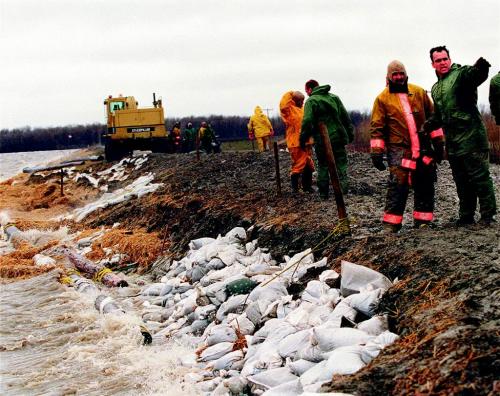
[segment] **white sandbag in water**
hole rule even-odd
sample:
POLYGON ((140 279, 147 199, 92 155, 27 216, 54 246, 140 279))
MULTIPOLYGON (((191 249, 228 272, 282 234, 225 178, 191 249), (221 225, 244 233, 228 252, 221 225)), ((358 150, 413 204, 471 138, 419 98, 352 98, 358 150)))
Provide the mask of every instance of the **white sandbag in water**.
POLYGON ((388 278, 376 271, 364 266, 358 265, 347 261, 341 260, 341 293, 345 297, 358 292, 363 288, 366 288, 368 284, 375 289, 381 288, 385 290, 392 286, 392 282, 388 278))
POLYGON ((209 244, 215 241, 215 239, 214 238, 204 237, 203 238, 199 238, 194 240, 191 240, 191 242, 189 242, 189 249, 193 250, 197 250, 204 246, 209 244))
POLYGON ((231 296, 228 300, 221 304, 216 314, 216 317, 221 323, 229 313, 242 312, 245 308, 244 304, 246 300, 248 295, 246 294, 244 295, 237 295, 231 296))
POLYGON ((366 344, 362 349, 361 354, 361 358, 365 364, 369 364, 373 359, 377 357, 382 349, 391 344, 395 342, 399 337, 398 335, 393 333, 389 331, 385 331, 375 338, 366 344))
POLYGON ((362 292, 355 294, 351 294, 342 301, 356 310, 370 317, 373 316, 385 291, 385 290, 380 288, 375 290, 362 292))
POLYGON ((286 366, 288 366, 293 374, 300 376, 308 370, 316 365, 317 363, 303 359, 300 359, 295 361, 287 363, 286 366))
POLYGON ((228 370, 241 369, 243 366, 244 353, 240 350, 236 350, 227 354, 223 356, 218 359, 211 361, 207 366, 208 369, 219 370, 228 370))
POLYGON ((263 390, 267 390, 273 387, 298 379, 298 377, 291 373, 287 367, 281 367, 262 372, 252 376, 249 376, 247 379, 253 390, 259 389, 263 390))
POLYGON ((229 342, 234 343, 237 338, 236 332, 234 328, 227 324, 221 324, 219 325, 215 325, 205 332, 204 336, 206 337, 205 342, 207 346, 211 346, 223 342, 229 342))
POLYGON ((160 294, 162 290, 165 285, 164 283, 154 283, 152 284, 147 286, 141 293, 141 295, 146 296, 160 296, 160 294))
POLYGON ((388 319, 387 315, 376 315, 369 319, 359 323, 356 328, 365 332, 370 335, 377 336, 384 332, 384 331, 388 330, 388 319))
POLYGON ((335 328, 322 325, 312 329, 312 333, 311 337, 314 343, 318 345, 321 350, 325 352, 331 351, 340 347, 362 344, 367 342, 374 338, 374 337, 358 329, 343 327, 345 328, 335 328))
POLYGON ((354 346, 347 346, 338 348, 334 350, 329 354, 329 358, 326 362, 325 369, 330 375, 346 375, 355 373, 365 366, 365 364, 361 358, 362 347, 358 345, 354 346))
POLYGON ((308 344, 311 333, 310 329, 306 329, 290 335, 284 338, 279 342, 278 351, 282 358, 290 357, 291 359, 295 359, 297 355, 298 351, 308 344))
POLYGON ((262 396, 297 396, 303 394, 303 389, 299 379, 295 379, 295 380, 285 383, 279 385, 271 388, 263 393, 262 396))
POLYGON ((231 352, 233 348, 233 343, 229 342, 222 342, 211 346, 207 348, 201 353, 199 357, 199 361, 206 361, 204 362, 215 360, 231 352))

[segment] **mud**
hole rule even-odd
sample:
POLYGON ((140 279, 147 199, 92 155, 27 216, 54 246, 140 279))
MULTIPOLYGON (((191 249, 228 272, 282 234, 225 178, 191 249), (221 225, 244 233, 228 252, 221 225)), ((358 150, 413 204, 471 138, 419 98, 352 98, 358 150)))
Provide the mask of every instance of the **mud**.
MULTIPOLYGON (((341 237, 331 233, 338 220, 334 198, 323 202, 316 193, 292 195, 288 180, 289 154, 281 150, 280 156, 282 195, 277 194, 274 160, 271 153, 233 152, 204 156, 198 162, 195 155, 171 155, 153 154, 134 177, 149 172, 155 173, 155 181, 165 183, 156 193, 95 212, 73 228, 94 229, 119 223, 119 229, 129 233, 138 230, 148 232, 157 251, 167 250, 174 257, 180 257, 192 239, 224 233, 236 226, 253 227, 253 236, 276 257, 301 251, 309 247, 314 248, 316 257, 327 256, 334 269, 338 269, 342 259, 366 265, 400 281, 385 295, 379 310, 390 314, 392 330, 402 336, 400 340, 385 350, 367 367, 354 375, 336 378, 324 390, 342 391, 360 395, 415 394, 493 395, 500 387, 497 374, 500 370, 498 349, 499 319, 499 300, 500 229, 498 223, 490 227, 476 225, 465 228, 454 228, 453 221, 458 211, 458 201, 448 165, 446 161, 439 167, 436 197, 436 228, 412 230, 412 194, 409 200, 402 231, 396 235, 383 234, 380 220, 384 204, 387 173, 372 169, 368 155, 358 153, 350 154, 351 189, 346 201, 351 223, 351 236, 341 237)), ((90 185, 68 186, 78 192, 77 196, 91 198, 96 192, 90 185)), ((498 202, 500 198, 500 167, 494 164, 491 168, 498 202)), ((23 182, 23 188, 47 188, 47 184, 23 182)), ((2 185, 1 195, 12 193, 16 183, 2 185)), ((26 222, 31 218, 18 206, 17 217, 26 222)), ((58 214, 62 211, 49 205, 46 210, 58 214)), ((112 187, 119 188, 131 181, 132 177, 112 187)), ((94 169, 104 169, 105 165, 94 165, 94 169)), ((142 267, 147 268, 147 262, 141 262, 142 267)))

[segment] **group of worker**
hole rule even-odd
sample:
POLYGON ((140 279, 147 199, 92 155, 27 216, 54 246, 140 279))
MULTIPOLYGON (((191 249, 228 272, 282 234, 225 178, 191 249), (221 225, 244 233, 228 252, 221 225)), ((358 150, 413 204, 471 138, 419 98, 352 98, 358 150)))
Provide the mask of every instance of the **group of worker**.
POLYGON ((220 144, 211 125, 204 121, 203 121, 198 129, 193 126, 192 122, 188 122, 185 129, 181 132, 181 126, 180 122, 176 122, 168 136, 171 149, 171 152, 178 153, 186 153, 191 152, 197 149, 197 147, 207 153, 215 153, 220 152, 220 144))
MULTIPOLYGON (((401 228, 410 186, 414 192, 413 226, 417 228, 432 226, 434 218, 434 200, 437 164, 441 163, 446 154, 449 161, 459 200, 459 216, 456 222, 457 226, 473 224, 477 204, 479 200, 480 223, 486 225, 494 224, 497 211, 493 182, 489 172, 489 149, 486 129, 477 106, 477 87, 487 79, 490 65, 485 59, 479 58, 473 66, 463 66, 452 63, 448 50, 444 45, 430 49, 431 64, 437 74, 437 81, 432 88, 432 101, 422 87, 408 83, 408 75, 404 66, 400 61, 393 61, 388 65, 385 88, 375 99, 371 116, 370 132, 371 159, 374 167, 381 171, 386 170, 385 160, 389 169, 388 187, 382 221, 386 232, 397 233, 401 228)), ((333 94, 329 85, 320 86, 316 80, 310 80, 304 85, 308 97, 303 109, 304 95, 298 91, 285 92, 280 102, 280 114, 286 126, 286 141, 292 162, 290 180, 292 191, 298 192, 300 183, 303 191, 312 192, 312 176, 315 169, 311 149, 313 144, 317 162, 317 187, 321 198, 329 199, 329 173, 325 147, 320 135, 320 124, 326 126, 342 191, 347 194, 348 186, 346 145, 354 140, 354 127, 344 106, 338 96, 333 94)), ((256 107, 248 125, 249 139, 256 139, 260 152, 268 149, 269 138, 273 135, 272 126, 260 107, 256 107)), ((500 125, 500 72, 490 82, 490 101, 492 113, 500 125)))

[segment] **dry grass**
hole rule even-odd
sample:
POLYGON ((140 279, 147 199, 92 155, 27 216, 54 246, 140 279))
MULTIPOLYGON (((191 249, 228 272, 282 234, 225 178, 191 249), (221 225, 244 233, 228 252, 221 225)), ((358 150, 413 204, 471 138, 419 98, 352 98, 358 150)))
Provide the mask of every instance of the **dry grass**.
POLYGON ((106 257, 104 249, 109 248, 113 250, 113 253, 120 253, 128 256, 127 262, 134 263, 138 263, 140 268, 145 268, 152 264, 165 248, 159 236, 157 232, 148 233, 144 230, 139 229, 131 231, 122 229, 112 229, 92 244, 92 251, 85 256, 92 260, 98 260, 106 257))

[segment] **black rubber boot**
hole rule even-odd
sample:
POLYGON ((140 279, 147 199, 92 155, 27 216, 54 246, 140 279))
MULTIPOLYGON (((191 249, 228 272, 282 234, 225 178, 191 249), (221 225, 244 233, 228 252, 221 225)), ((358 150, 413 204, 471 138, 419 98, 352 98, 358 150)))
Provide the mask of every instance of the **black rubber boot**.
POLYGON ((293 174, 290 176, 291 188, 293 193, 298 193, 299 189, 299 182, 300 174, 293 174))
POLYGON ((321 199, 326 200, 329 198, 329 184, 327 183, 319 183, 318 186, 318 191, 321 199))
POLYGON ((302 176, 302 190, 305 192, 311 193, 315 191, 312 188, 312 171, 310 168, 306 167, 303 171, 302 176))

